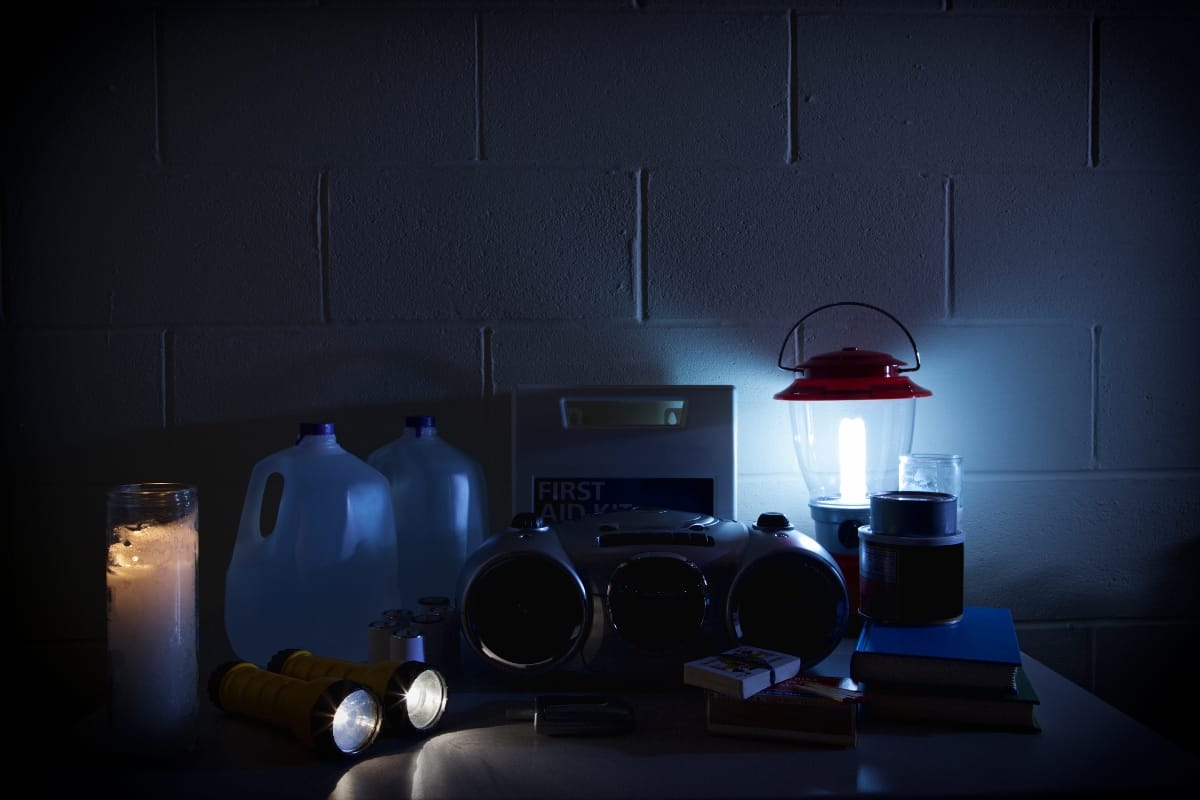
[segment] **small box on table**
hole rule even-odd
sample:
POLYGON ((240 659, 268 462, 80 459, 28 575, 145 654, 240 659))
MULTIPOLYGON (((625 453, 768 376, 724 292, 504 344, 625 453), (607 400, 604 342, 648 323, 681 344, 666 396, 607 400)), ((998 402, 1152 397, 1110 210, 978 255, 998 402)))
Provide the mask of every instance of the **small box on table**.
POLYGON ((744 700, 710 691, 706 693, 706 726, 709 733, 752 738, 778 739, 841 747, 853 747, 856 742, 858 710, 863 693, 857 684, 848 677, 798 675, 761 691, 744 700))
POLYGON ((741 646, 713 655, 684 663, 683 683, 742 699, 746 698, 775 684, 798 674, 801 664, 800 659, 796 656, 759 647, 741 646))

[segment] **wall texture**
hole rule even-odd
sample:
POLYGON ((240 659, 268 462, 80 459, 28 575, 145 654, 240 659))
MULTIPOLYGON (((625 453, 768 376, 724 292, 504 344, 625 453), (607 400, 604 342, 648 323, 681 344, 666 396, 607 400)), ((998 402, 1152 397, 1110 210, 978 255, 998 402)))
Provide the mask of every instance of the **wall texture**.
MULTIPOLYGON (((886 307, 912 330, 922 361, 914 450, 960 452, 965 463, 966 601, 1012 607, 1026 651, 1166 733, 1194 745, 1195 701, 1185 660, 1200 621, 1200 436, 1197 302, 1200 280, 1200 17, 1189 2, 964 0, 695 2, 146 2, 54 6, 3 30, 6 67, 0 308, 5 532, 10 549, 10 627, 40 670, 69 670, 68 699, 93 703, 103 687, 103 489, 131 480, 189 480, 201 486, 202 667, 229 658, 223 627, 223 583, 249 470, 259 458, 291 444, 298 420, 334 418, 342 445, 361 455, 398 436, 405 413, 436 413, 443 435, 486 465, 494 529, 510 518, 510 394, 518 383, 735 384, 737 391, 738 518, 781 510, 802 527, 811 523, 778 392, 791 380, 775 361, 791 323, 822 303, 854 299, 886 307)), ((804 326, 806 353, 852 344, 912 359, 904 333, 878 317, 845 308, 804 326)))

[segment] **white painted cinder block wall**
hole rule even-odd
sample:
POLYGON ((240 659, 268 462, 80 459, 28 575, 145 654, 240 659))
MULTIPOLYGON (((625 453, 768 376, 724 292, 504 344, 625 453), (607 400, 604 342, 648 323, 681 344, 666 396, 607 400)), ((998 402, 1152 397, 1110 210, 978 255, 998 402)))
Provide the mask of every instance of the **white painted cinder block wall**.
MULTIPOLYGON (((1197 701, 1163 685, 1191 678, 1179 656, 1196 642, 1200 445, 1197 299, 1200 295, 1200 20, 1189 2, 923 0, 860 2, 332 2, 192 3, 143 1, 7 27, 2 276, 4 519, 18 595, 8 620, 46 670, 66 659, 103 658, 103 488, 129 480, 195 480, 202 493, 201 610, 207 666, 229 657, 222 624, 223 583, 248 472, 257 459, 291 444, 298 420, 334 418, 343 445, 362 456, 398 435, 405 413, 436 413, 443 435, 486 465, 494 528, 509 520, 510 394, 518 383, 733 384, 737 389, 738 517, 775 509, 808 526, 807 496, 786 437, 786 409, 770 397, 791 379, 775 362, 790 325, 817 305, 847 299, 879 304, 905 322, 921 348, 917 381, 935 393, 918 405, 914 450, 958 451, 965 461, 966 601, 1012 607, 1026 651, 1163 731, 1188 739, 1197 701)), ((885 320, 844 310, 813 318, 810 353, 854 343, 912 360, 907 339, 885 320)))

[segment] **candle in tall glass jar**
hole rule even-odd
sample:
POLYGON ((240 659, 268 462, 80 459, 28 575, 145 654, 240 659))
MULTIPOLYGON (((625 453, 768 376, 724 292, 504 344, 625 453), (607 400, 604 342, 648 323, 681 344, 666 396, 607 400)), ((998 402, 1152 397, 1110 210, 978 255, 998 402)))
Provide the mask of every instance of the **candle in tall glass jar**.
POLYGON ((108 491, 107 620, 107 643, 110 696, 110 750, 154 757, 173 756, 194 747, 198 718, 198 612, 197 608, 198 498, 196 487, 177 483, 142 483, 118 486, 108 491))

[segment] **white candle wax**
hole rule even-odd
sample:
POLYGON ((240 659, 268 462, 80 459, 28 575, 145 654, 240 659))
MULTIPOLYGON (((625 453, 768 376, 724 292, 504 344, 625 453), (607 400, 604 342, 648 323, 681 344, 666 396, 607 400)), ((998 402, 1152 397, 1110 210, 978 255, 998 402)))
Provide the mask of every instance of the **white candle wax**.
POLYGON ((189 516, 169 523, 115 527, 109 550, 107 576, 109 653, 112 745, 115 749, 152 755, 177 753, 193 746, 198 713, 198 682, 196 584, 198 545, 197 513, 194 509, 189 516))

